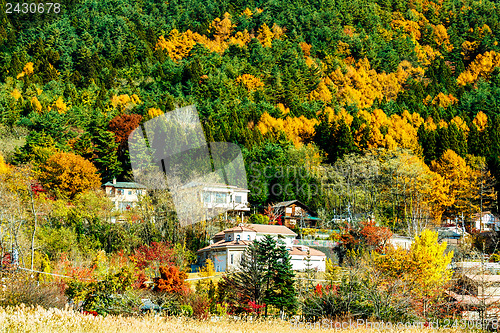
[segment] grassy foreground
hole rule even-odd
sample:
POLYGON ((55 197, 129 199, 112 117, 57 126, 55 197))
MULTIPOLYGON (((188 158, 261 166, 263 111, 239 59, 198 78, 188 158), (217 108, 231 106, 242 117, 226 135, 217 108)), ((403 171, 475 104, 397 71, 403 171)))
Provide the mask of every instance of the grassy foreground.
MULTIPOLYGON (((20 306, 0 309, 0 332, 52 332, 56 333, 63 332, 99 333, 110 332, 187 332, 191 333, 234 332, 274 332, 278 333, 285 332, 323 332, 327 330, 293 329, 289 323, 276 320, 268 322, 238 322, 227 320, 222 320, 218 322, 194 320, 185 318, 148 316, 140 317, 122 317, 118 316, 96 317, 85 315, 68 310, 35 308, 20 306)), ((422 331, 417 329, 398 330, 394 329, 383 332, 417 332, 422 331)), ((341 332, 369 332, 374 330, 360 329, 345 330, 341 332)), ((456 330, 445 330, 449 332, 459 332, 456 330)), ((426 329, 425 331, 435 331, 426 329)))

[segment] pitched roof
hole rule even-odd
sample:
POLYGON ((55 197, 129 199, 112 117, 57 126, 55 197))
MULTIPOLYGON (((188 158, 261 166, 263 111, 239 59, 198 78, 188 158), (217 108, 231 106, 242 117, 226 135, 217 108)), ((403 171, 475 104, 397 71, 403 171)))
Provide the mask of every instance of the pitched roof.
MULTIPOLYGON (((255 230, 247 227, 245 226, 237 226, 229 229, 223 230, 222 233, 226 233, 238 231, 246 231, 255 232, 255 230)), ((216 235, 218 235, 217 233, 216 235)))
MULTIPOLYGON (((308 252, 307 250, 305 251, 301 250, 300 247, 295 246, 290 249, 288 254, 292 255, 307 256, 308 252)), ((313 248, 308 248, 309 250, 309 255, 312 256, 319 256, 326 257, 325 253, 323 253, 323 252, 313 248)))
POLYGON ((132 182, 116 182, 114 185, 112 182, 108 182, 104 184, 101 186, 108 187, 120 188, 133 189, 146 189, 146 186, 143 185, 138 183, 132 182))
POLYGON ((273 234, 290 235, 297 236, 297 234, 287 227, 282 225, 275 225, 255 224, 250 224, 246 226, 251 229, 252 229, 258 233, 263 234, 273 234))
POLYGON ((489 283, 500 282, 500 275, 496 275, 478 274, 464 274, 464 276, 471 280, 475 282, 482 282, 489 283))
POLYGON ((282 208, 287 207, 293 204, 299 205, 303 207, 307 210, 311 212, 313 211, 309 208, 309 207, 298 200, 289 200, 291 201, 286 201, 277 203, 272 206, 274 208, 282 208))
POLYGON ((239 240, 225 241, 227 240, 222 240, 215 243, 198 250, 197 253, 203 251, 210 250, 218 248, 233 247, 245 247, 252 243, 250 242, 252 241, 239 240))

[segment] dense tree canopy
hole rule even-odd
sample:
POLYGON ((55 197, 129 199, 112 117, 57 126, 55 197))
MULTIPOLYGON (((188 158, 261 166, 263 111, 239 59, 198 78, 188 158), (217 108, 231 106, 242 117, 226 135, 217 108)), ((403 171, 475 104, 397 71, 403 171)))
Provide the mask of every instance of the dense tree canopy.
MULTIPOLYGON (((31 21, 15 15, 0 14, 0 123, 11 128, 23 128, 29 133, 13 146, 1 147, 9 162, 43 164, 56 152, 75 153, 94 163, 103 181, 131 176, 127 137, 131 130, 145 121, 181 106, 196 104, 208 141, 228 141, 241 145, 249 172, 249 180, 254 180, 255 190, 249 195, 253 204, 264 206, 273 201, 299 198, 314 208, 325 206, 327 198, 312 198, 312 190, 298 190, 303 184, 319 184, 318 177, 251 177, 259 167, 251 168, 253 161, 274 169, 299 164, 308 170, 322 163, 332 164, 352 153, 364 153, 366 149, 409 150, 429 167, 451 151, 468 162, 467 155, 485 157, 490 177, 496 177, 500 172, 496 162, 500 156, 499 123, 500 46, 498 44, 500 8, 493 1, 350 1, 303 2, 304 1, 198 2, 193 0, 175 0, 169 2, 96 0, 69 1, 63 7, 64 15, 37 16, 31 21), (271 190, 289 184, 299 184, 289 193, 271 190)), ((347 205, 338 206, 343 212, 347 211, 347 205)))

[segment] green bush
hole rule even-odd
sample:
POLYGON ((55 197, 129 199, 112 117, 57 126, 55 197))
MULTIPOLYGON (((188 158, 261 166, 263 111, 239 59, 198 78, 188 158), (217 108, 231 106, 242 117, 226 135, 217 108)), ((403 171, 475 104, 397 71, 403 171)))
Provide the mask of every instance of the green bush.
POLYGON ((249 223, 254 224, 268 224, 269 222, 269 217, 265 215, 259 214, 252 214, 249 219, 249 223))
POLYGON ((190 305, 184 304, 180 306, 181 314, 189 317, 193 316, 193 309, 190 305))

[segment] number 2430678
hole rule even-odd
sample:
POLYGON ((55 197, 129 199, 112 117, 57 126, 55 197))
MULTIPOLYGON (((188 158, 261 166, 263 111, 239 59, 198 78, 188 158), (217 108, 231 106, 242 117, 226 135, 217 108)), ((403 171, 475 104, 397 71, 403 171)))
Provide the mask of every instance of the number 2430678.
POLYGON ((19 13, 27 14, 29 13, 34 14, 40 14, 47 13, 45 14, 54 13, 60 13, 61 9, 61 3, 44 2, 34 3, 36 2, 28 3, 27 2, 21 3, 13 3, 7 2, 5 8, 5 13, 10 14, 21 14, 19 13))

